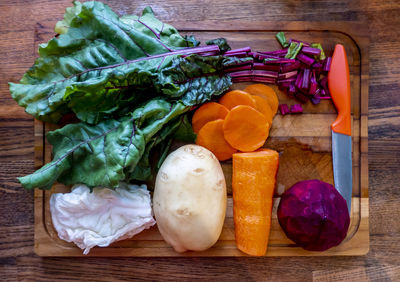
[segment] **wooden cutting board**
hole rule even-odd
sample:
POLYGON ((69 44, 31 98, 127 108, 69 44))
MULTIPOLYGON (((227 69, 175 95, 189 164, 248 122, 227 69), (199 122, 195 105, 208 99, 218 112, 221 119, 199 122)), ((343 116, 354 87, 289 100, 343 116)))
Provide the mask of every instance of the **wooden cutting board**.
MULTIPOLYGON (((350 68, 352 99, 353 179, 353 195, 350 227, 346 238, 341 245, 323 252, 312 252, 303 250, 287 238, 280 227, 276 215, 276 210, 281 194, 296 182, 309 179, 318 179, 333 184, 333 177, 331 151, 331 133, 330 124, 336 119, 336 111, 331 101, 324 100, 317 106, 306 103, 303 114, 282 116, 278 114, 274 119, 269 138, 265 146, 280 151, 280 166, 278 175, 269 245, 266 256, 310 256, 365 255, 369 249, 368 202, 368 59, 369 36, 365 26, 357 23, 326 22, 255 22, 232 21, 228 22, 172 22, 183 34, 193 34, 203 42, 208 39, 223 37, 227 38, 232 48, 251 46, 253 50, 274 50, 280 48, 274 37, 278 31, 285 31, 287 38, 294 38, 305 41, 320 42, 328 53, 333 50, 335 44, 342 43, 346 49, 350 68)), ((235 247, 231 191, 231 162, 222 162, 228 188, 228 203, 226 219, 219 241, 211 248, 203 252, 187 252, 179 255, 163 240, 156 226, 141 233, 128 240, 117 242, 106 248, 93 248, 88 256, 129 256, 133 257, 190 256, 246 256, 235 247)), ((53 192, 68 192, 71 188, 57 183, 50 191, 35 190, 35 252, 40 256, 83 256, 81 250, 73 244, 59 239, 52 225, 49 207, 49 198, 53 192)), ((51 160, 51 147, 44 138, 47 131, 54 130, 55 126, 35 121, 35 163, 38 168, 51 160)), ((53 23, 41 22, 36 25, 35 44, 43 43, 53 36, 53 23)), ((292 104, 298 103, 276 89, 281 103, 292 104)), ((242 89, 250 83, 236 83, 232 88, 242 89)))

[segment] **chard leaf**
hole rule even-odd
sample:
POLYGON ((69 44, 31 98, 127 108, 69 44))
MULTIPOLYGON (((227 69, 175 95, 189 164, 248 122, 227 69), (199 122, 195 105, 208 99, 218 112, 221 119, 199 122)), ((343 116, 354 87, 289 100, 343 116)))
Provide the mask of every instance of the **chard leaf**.
POLYGON ((172 64, 160 71, 158 79, 159 85, 156 85, 163 94, 171 98, 179 98, 186 105, 190 106, 203 103, 211 99, 212 96, 217 96, 223 93, 232 84, 230 76, 223 73, 223 68, 231 60, 222 56, 203 57, 195 54, 183 58, 178 57, 172 61, 172 64))
POLYGON ((173 137, 176 140, 190 143, 194 143, 197 137, 196 133, 194 133, 192 126, 189 120, 187 115, 185 115, 180 117, 180 119, 178 127, 175 132, 173 137))
POLYGON ((213 39, 206 42, 207 45, 218 45, 221 51, 221 52, 225 52, 231 50, 231 48, 228 44, 226 39, 224 38, 215 38, 217 39, 213 39))
POLYGON ((160 146, 160 151, 159 149, 160 155, 155 167, 155 170, 158 171, 163 163, 167 157, 173 140, 172 138, 167 142, 161 143, 160 146))
POLYGON ((135 180, 143 181, 147 181, 151 179, 152 173, 152 169, 150 160, 151 154, 154 150, 158 151, 158 158, 157 162, 155 166, 155 170, 158 170, 168 154, 168 151, 173 140, 188 142, 194 142, 196 138, 196 134, 194 133, 191 125, 186 115, 181 115, 164 126, 162 130, 152 137, 152 138, 146 145, 145 151, 136 167, 132 173, 127 177, 126 181, 135 180))
POLYGON ((126 177, 126 181, 136 180, 143 181, 147 181, 151 179, 152 173, 152 169, 150 161, 151 154, 153 149, 160 147, 160 160, 168 149, 172 141, 172 136, 179 126, 180 122, 180 116, 171 121, 167 124, 155 135, 151 139, 146 145, 146 148, 142 156, 134 170, 126 177))
MULTIPOLYGON (((13 98, 37 119, 49 122, 57 122, 64 114, 73 112, 83 122, 69 125, 49 133, 47 139, 53 146, 53 160, 31 175, 19 178, 22 185, 27 189, 37 188, 49 189, 55 181, 67 184, 83 183, 91 187, 97 186, 116 187, 121 180, 146 180, 151 174, 149 158, 152 149, 160 145, 162 161, 165 157, 174 134, 178 130, 176 137, 192 137, 185 118, 183 128, 181 116, 193 106, 205 102, 228 89, 232 82, 230 76, 223 72, 224 67, 240 63, 250 58, 241 58, 217 56, 201 56, 200 54, 219 50, 218 45, 189 48, 199 44, 194 37, 181 37, 176 29, 156 19, 151 9, 147 7, 140 17, 130 15, 119 18, 108 6, 98 2, 75 3, 75 7, 67 10, 64 20, 59 24, 61 34, 39 48, 39 57, 34 64, 24 75, 19 84, 10 83, 10 90, 13 98)), ((227 42, 221 39, 220 45, 227 42)))
POLYGON ((126 176, 134 171, 146 149, 146 145, 152 138, 164 125, 190 109, 181 103, 172 104, 164 100, 154 99, 139 107, 129 116, 123 117, 118 120, 109 119, 101 122, 95 126, 84 123, 70 124, 60 129, 48 133, 47 138, 53 149, 54 159, 33 174, 18 178, 24 188, 29 189, 36 188, 49 189, 56 180, 67 185, 71 184, 82 183, 90 187, 99 186, 114 188, 118 186, 119 181, 125 180, 126 176))
MULTIPOLYGON (((63 24, 68 27, 66 32, 44 44, 40 44, 39 53, 40 57, 36 60, 34 65, 25 73, 19 84, 10 83, 11 96, 32 115, 37 119, 50 122, 57 122, 63 114, 70 111, 78 102, 71 101, 70 94, 85 89, 93 94, 106 84, 109 88, 105 100, 97 106, 96 112, 102 112, 107 113, 113 109, 116 103, 109 103, 122 91, 120 88, 114 89, 112 83, 114 79, 123 79, 125 75, 130 74, 135 77, 137 72, 132 72, 132 61, 178 50, 194 44, 180 35, 176 29, 159 21, 154 16, 150 8, 146 8, 141 17, 132 16, 121 19, 105 4, 98 2, 86 2, 82 4, 74 2, 75 7, 67 11, 63 24)), ((153 60, 147 61, 145 69, 153 75, 163 57, 153 60)), ((136 78, 144 83, 148 82, 148 76, 136 78)), ((76 93, 85 101, 86 92, 76 93)), ((94 122, 87 118, 89 122, 94 122)))
POLYGON ((190 47, 192 46, 195 47, 200 45, 200 41, 199 41, 192 35, 185 35, 184 37, 187 42, 189 48, 190 47))
POLYGON ((68 105, 77 115, 83 121, 94 124, 109 114, 124 107, 136 105, 141 99, 149 99, 153 96, 160 95, 173 100, 179 99, 189 106, 207 101, 214 95, 219 95, 231 85, 231 81, 228 75, 223 74, 224 63, 227 59, 221 56, 215 57, 204 57, 193 54, 186 57, 182 57, 175 55, 145 59, 132 62, 104 70, 100 77, 95 82, 74 84, 67 88, 64 98, 69 101, 68 105))
POLYGON ((72 21, 81 11, 82 4, 78 1, 73 1, 74 6, 72 7, 67 7, 64 15, 64 19, 61 21, 57 22, 54 31, 58 34, 63 34, 67 32, 70 26, 72 21))

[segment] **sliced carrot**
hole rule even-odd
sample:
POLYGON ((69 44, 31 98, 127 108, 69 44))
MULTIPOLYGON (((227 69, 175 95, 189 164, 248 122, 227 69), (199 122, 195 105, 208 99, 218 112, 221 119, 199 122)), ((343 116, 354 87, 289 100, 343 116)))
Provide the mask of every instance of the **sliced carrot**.
POLYGON ((243 90, 246 92, 252 95, 259 96, 265 98, 268 102, 272 110, 274 115, 276 114, 279 104, 279 101, 277 95, 272 87, 268 86, 264 84, 253 84, 248 86, 243 90))
POLYGON ((254 94, 253 99, 255 100, 256 104, 256 109, 264 115, 269 123, 272 124, 272 122, 274 115, 270 106, 266 99, 263 98, 259 96, 255 96, 254 94))
POLYGON ((197 136, 196 144, 204 147, 210 150, 216 156, 218 160, 223 161, 231 158, 233 153, 235 153, 237 150, 231 147, 226 141, 224 137, 223 128, 224 120, 219 119, 217 120, 208 122, 201 128, 197 136))
POLYGON ((192 123, 193 131, 196 133, 200 132, 199 131, 207 122, 219 119, 224 119, 228 113, 229 111, 226 107, 218 103, 214 102, 210 102, 202 105, 201 107, 196 110, 192 118, 192 123))
POLYGON ((247 105, 256 108, 256 103, 251 95, 243 91, 239 90, 232 90, 234 91, 230 91, 223 96, 220 100, 219 103, 223 105, 230 110, 231 109, 236 106, 241 105, 247 105))
POLYGON ((233 162, 232 167, 233 171, 232 178, 233 208, 236 244, 238 249, 249 255, 258 256, 265 255, 267 250, 271 223, 271 218, 274 192, 276 180, 276 176, 279 164, 279 153, 273 150, 264 149, 259 151, 248 153, 237 153, 233 154, 233 162))
POLYGON ((240 105, 235 107, 229 112, 224 121, 223 127, 223 131, 225 139, 232 147, 244 152, 254 151, 263 145, 268 137, 270 125, 264 115, 252 107, 244 105, 240 105))

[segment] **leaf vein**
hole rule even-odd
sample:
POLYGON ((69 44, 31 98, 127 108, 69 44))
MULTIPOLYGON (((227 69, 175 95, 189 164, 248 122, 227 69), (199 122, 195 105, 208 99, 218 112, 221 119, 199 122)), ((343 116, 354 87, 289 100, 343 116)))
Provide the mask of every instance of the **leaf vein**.
POLYGON ((128 146, 127 152, 124 158, 124 162, 123 163, 125 168, 126 166, 126 161, 127 157, 129 154, 131 145, 132 145, 137 149, 136 145, 134 144, 133 144, 132 140, 134 135, 136 131, 136 129, 135 124, 132 125, 132 130, 130 138, 130 142, 128 146))
POLYGON ((105 173, 108 179, 109 184, 111 185, 111 182, 108 170, 107 167, 108 169, 108 160, 106 152, 105 154, 106 139, 107 135, 104 135, 103 142, 102 150, 105 160, 105 173))

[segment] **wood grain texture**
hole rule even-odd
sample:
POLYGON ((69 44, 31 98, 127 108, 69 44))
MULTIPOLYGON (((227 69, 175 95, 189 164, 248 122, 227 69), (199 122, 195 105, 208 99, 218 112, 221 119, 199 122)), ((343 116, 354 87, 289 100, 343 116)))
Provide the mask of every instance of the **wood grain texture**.
POLYGON ((0 118, 1 122, 0 161, 0 280, 61 280, 114 281, 130 279, 163 280, 239 280, 308 281, 312 279, 333 280, 333 273, 340 273, 334 280, 359 281, 363 280, 382 281, 398 280, 400 244, 399 202, 398 175, 400 168, 400 97, 398 92, 400 77, 399 37, 400 33, 400 3, 394 0, 390 1, 371 0, 307 1, 281 0, 259 1, 228 0, 223 2, 197 1, 189 2, 180 0, 166 1, 106 1, 120 13, 138 13, 148 4, 152 5, 156 13, 162 20, 172 23, 177 20, 200 23, 205 20, 279 21, 283 19, 290 21, 362 21, 369 27, 371 40, 370 47, 368 145, 370 216, 370 252, 365 257, 271 258, 152 258, 73 258, 40 258, 33 254, 33 192, 23 191, 15 178, 34 171, 33 121, 9 96, 7 81, 18 81, 26 69, 30 67, 36 55, 33 36, 38 22, 48 21, 54 23, 62 17, 63 11, 70 4, 70 0, 17 0, 2 0, 0 4, 0 91, 0 118), (27 146, 22 150, 12 149, 13 145, 12 139, 27 146), (15 127, 4 124, 15 123, 15 127))

